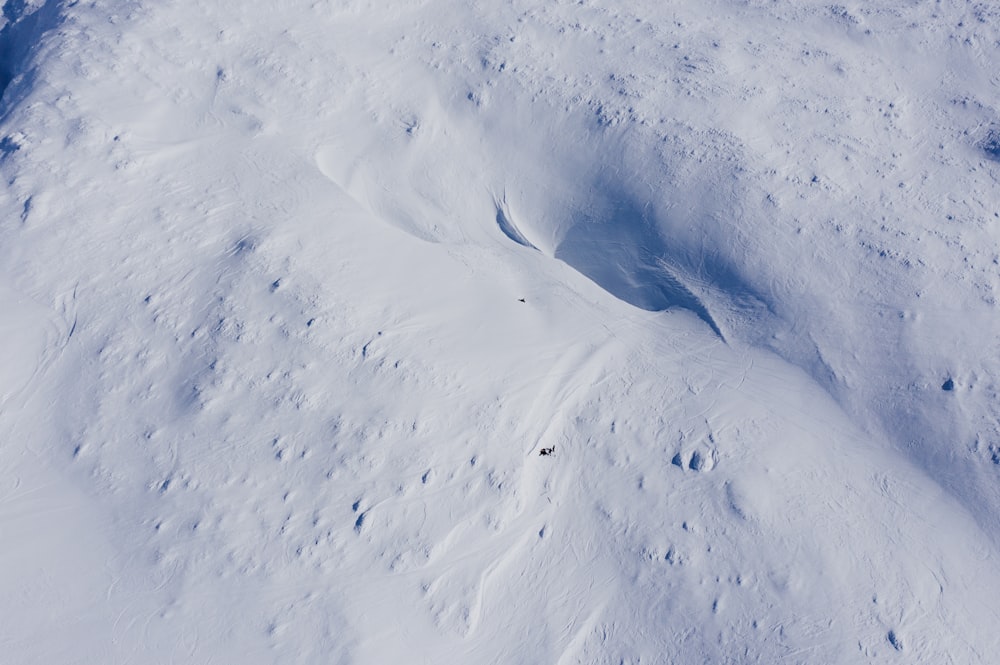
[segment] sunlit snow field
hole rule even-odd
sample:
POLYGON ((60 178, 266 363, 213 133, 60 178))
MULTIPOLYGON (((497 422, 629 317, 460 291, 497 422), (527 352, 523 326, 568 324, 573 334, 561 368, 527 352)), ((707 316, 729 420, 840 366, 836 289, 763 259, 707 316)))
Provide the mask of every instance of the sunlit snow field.
POLYGON ((0 0, 0 596, 0 663, 674 664, 997 663, 1000 639, 1000 9, 988 2, 749 0, 522 2, 253 2, 0 0))

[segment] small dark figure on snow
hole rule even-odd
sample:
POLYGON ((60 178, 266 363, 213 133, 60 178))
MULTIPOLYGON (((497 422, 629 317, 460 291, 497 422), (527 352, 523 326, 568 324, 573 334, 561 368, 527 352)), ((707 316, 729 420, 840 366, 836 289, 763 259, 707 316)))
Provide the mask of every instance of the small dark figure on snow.
POLYGON ((542 456, 547 456, 554 455, 555 445, 551 447, 541 448, 539 454, 542 456))

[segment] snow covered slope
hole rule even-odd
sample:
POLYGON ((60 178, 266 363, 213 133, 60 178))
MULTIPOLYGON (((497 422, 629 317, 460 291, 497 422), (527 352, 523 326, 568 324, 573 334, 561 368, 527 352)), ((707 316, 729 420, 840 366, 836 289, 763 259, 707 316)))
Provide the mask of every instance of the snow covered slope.
POLYGON ((655 2, 230 2, 36 2, 3 2, 0 143, 0 593, 0 646, 12 662, 593 663, 990 663, 1000 649, 1000 523, 1000 317, 998 52, 1000 12, 987 3, 655 2))

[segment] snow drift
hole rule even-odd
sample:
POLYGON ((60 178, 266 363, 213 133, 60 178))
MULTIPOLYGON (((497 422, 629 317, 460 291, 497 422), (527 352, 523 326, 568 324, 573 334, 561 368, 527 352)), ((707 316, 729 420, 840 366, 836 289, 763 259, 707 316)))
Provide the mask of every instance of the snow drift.
POLYGON ((990 142, 997 120, 992 63, 1000 17, 986 5, 890 3, 880 9, 780 2, 508 4, 299 3, 48 3, 5 3, 1 209, 0 529, 6 651, 18 662, 608 662, 986 662, 997 649, 997 350, 997 168, 990 142))

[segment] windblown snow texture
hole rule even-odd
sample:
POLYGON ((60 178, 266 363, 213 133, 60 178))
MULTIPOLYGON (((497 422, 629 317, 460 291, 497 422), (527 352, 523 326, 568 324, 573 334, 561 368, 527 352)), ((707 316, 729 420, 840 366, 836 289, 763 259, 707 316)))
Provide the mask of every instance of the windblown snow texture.
POLYGON ((997 56, 1000 12, 984 2, 846 4, 811 1, 496 3, 292 0, 281 2, 3 1, 0 40, 0 573, 2 661, 16 663, 850 663, 867 662, 991 664, 999 651, 1000 367, 997 56))

